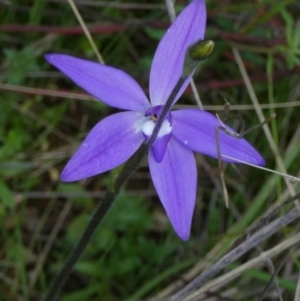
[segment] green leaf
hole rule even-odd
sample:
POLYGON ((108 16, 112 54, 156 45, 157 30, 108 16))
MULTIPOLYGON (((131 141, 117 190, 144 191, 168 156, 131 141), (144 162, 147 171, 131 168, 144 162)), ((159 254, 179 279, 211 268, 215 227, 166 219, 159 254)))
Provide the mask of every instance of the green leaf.
POLYGON ((288 45, 292 45, 293 39, 293 25, 294 21, 291 14, 284 8, 282 8, 281 13, 284 20, 286 24, 286 30, 285 30, 287 42, 288 42, 288 45))
POLYGON ((0 198, 1 202, 5 204, 10 209, 14 207, 14 200, 13 195, 10 190, 6 183, 1 179, 0 180, 0 198))

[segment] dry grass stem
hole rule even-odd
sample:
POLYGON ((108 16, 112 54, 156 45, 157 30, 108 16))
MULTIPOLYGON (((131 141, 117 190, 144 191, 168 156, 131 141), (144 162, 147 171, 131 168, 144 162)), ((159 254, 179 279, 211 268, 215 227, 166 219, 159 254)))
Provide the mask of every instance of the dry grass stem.
POLYGON ((300 272, 299 272, 297 284, 297 288, 296 289, 294 301, 300 301, 300 272))
POLYGON ((269 258, 271 258, 279 254, 283 251, 287 249, 300 242, 300 232, 298 234, 284 241, 275 247, 271 249, 260 254, 260 255, 244 264, 233 270, 216 279, 211 281, 202 287, 202 288, 195 291, 186 298, 180 300, 184 301, 188 301, 195 300, 195 298, 206 292, 207 292, 216 286, 224 284, 224 285, 240 276, 243 272, 265 262, 269 258))
MULTIPOLYGON (((62 91, 58 91, 46 89, 30 87, 1 83, 0 84, 0 90, 13 92, 20 93, 32 94, 37 95, 54 97, 67 98, 75 100, 92 101, 99 101, 94 97, 85 93, 68 92, 62 91)), ((289 103, 285 102, 273 104, 264 103, 260 104, 260 108, 265 110, 280 108, 284 109, 295 108, 300 106, 300 101, 294 101, 289 103)), ((230 111, 239 111, 256 110, 255 106, 250 104, 244 105, 230 105, 230 111)), ((203 109, 211 111, 221 111, 224 109, 224 105, 203 105, 203 109)), ((175 104, 174 107, 175 109, 190 108, 195 108, 195 105, 185 105, 175 104)), ((197 103, 199 107, 199 103, 197 102, 197 103)))
POLYGON ((39 275, 47 258, 52 246, 55 241, 60 230, 66 218, 72 207, 72 203, 73 202, 70 201, 66 202, 59 216, 57 221, 54 226, 54 227, 50 234, 46 244, 43 249, 38 259, 34 269, 32 273, 31 279, 29 285, 29 291, 33 290, 39 275))
MULTIPOLYGON (((236 48, 232 48, 233 53, 241 73, 247 89, 250 97, 253 103, 260 122, 262 122, 266 119, 261 109, 256 95, 245 67, 238 50, 236 48)), ((266 136, 271 149, 275 157, 280 170, 282 173, 287 174, 287 172, 282 159, 279 154, 277 149, 269 127, 267 123, 263 127, 266 136)), ((285 178, 284 179, 286 184, 289 190, 291 196, 294 196, 296 193, 294 188, 290 181, 285 178)), ((299 204, 299 200, 295 200, 295 204, 299 204)))
MULTIPOLYGON (((187 285, 179 292, 169 299, 171 301, 178 301, 180 300, 192 291, 193 291, 207 281, 216 274, 222 270, 231 263, 235 261, 251 249, 257 246, 262 242, 278 231, 283 227, 292 222, 300 216, 300 210, 296 207, 285 215, 270 223, 255 233, 237 247, 228 253, 192 281, 187 285)), ((299 197, 295 196, 294 199, 299 197)))
POLYGON ((86 25, 77 8, 73 0, 68 0, 69 3, 72 9, 80 24, 86 36, 90 43, 97 58, 101 64, 104 64, 104 61, 100 53, 97 48, 91 35, 86 25))

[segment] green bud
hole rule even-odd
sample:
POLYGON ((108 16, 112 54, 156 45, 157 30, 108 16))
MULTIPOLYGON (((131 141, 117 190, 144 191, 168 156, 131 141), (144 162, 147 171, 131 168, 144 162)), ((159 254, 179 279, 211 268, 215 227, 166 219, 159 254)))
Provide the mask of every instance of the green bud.
POLYGON ((210 40, 202 40, 204 41, 199 41, 191 45, 187 51, 191 59, 197 61, 202 61, 208 58, 212 53, 214 49, 214 42, 210 40))
POLYGON ((210 40, 199 40, 193 44, 188 48, 186 52, 184 65, 183 72, 183 76, 186 77, 190 75, 198 66, 200 62, 208 58, 212 53, 214 49, 214 42, 210 40))

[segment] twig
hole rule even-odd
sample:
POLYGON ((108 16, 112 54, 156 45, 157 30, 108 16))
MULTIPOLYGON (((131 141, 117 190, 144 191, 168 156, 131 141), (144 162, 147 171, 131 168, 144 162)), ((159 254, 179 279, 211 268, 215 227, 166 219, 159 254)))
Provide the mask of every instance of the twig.
MULTIPOLYGON (((119 9, 128 9, 149 10, 157 10, 157 9, 161 10, 165 10, 165 5, 146 3, 133 3, 135 2, 129 3, 124 3, 108 1, 95 1, 83 0, 85 1, 80 0, 76 0, 75 3, 78 5, 83 5, 97 7, 105 7, 105 8, 109 7, 119 9)), ((49 2, 60 3, 64 2, 66 0, 48 0, 49 2)))
POLYGON ((295 294, 294 301, 300 301, 300 273, 299 271, 298 280, 296 291, 295 294))
MULTIPOLYGON (((167 297, 176 291, 180 289, 190 281, 196 277, 201 272, 209 267, 210 262, 212 262, 219 257, 225 245, 229 243, 231 246, 234 242, 235 245, 239 244, 245 240, 250 236, 256 232, 259 228, 263 227, 271 221, 275 216, 281 212, 284 207, 290 204, 293 205, 292 202, 296 199, 300 197, 300 192, 294 197, 290 198, 282 204, 274 208, 266 214, 260 217, 260 218, 256 223, 251 226, 247 228, 247 232, 242 236, 234 241, 235 240, 228 242, 228 238, 222 240, 218 242, 208 254, 199 263, 170 285, 158 294, 148 300, 151 301, 165 301, 167 297)), ((229 229, 228 233, 236 233, 236 226, 234 226, 229 229)), ((215 187, 217 187, 220 193, 221 191, 219 185, 215 187)), ((203 164, 202 160, 200 164, 203 164)), ((208 175, 210 173, 208 169, 208 175)))
POLYGON ((300 216, 300 210, 296 207, 283 216, 272 222, 254 234, 244 242, 224 256, 218 261, 205 271, 201 275, 197 277, 187 285, 179 292, 169 299, 171 301, 176 301, 181 300, 188 294, 196 289, 207 281, 231 263, 235 261, 248 251, 256 246, 286 225, 290 223, 300 216))
MULTIPOLYGON (((44 191, 32 191, 28 192, 13 192, 13 198, 19 202, 22 200, 26 199, 30 199, 53 198, 69 198, 67 199, 74 198, 102 198, 105 196, 105 192, 101 191, 77 191, 79 192, 71 191, 67 192, 59 191, 46 192, 44 191)), ((130 196, 138 196, 142 194, 145 197, 150 197, 154 195, 154 192, 152 191, 130 190, 126 190, 126 193, 130 196)))
POLYGON ((282 296, 280 291, 278 291, 278 282, 276 276, 277 278, 278 273, 282 267, 286 260, 292 247, 292 246, 288 248, 287 248, 285 252, 282 257, 281 261, 277 264, 276 269, 273 273, 272 276, 265 287, 261 295, 258 300, 258 301, 262 301, 266 293, 271 286, 274 281, 276 280, 275 284, 278 292, 278 296, 280 301, 283 301, 282 296))
POLYGON ((262 263, 266 261, 266 259, 273 257, 285 250, 292 247, 297 243, 299 243, 300 239, 300 232, 298 234, 286 240, 280 244, 273 248, 260 254, 255 258, 242 265, 235 269, 223 275, 208 283, 202 288, 195 291, 184 299, 179 299, 182 301, 190 301, 202 294, 210 290, 214 287, 221 284, 231 281, 241 275, 244 271, 254 267, 257 265, 262 263))

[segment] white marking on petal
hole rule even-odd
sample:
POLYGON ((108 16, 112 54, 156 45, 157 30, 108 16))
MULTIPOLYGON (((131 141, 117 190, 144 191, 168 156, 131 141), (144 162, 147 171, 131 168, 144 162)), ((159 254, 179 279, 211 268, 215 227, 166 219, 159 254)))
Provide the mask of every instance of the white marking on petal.
POLYGON ((141 119, 137 120, 133 125, 133 129, 134 128, 136 133, 141 132, 139 131, 143 131, 143 127, 145 122, 148 118, 143 115, 145 114, 138 113, 136 114, 141 115, 141 119))
MULTIPOLYGON (((142 131, 147 137, 151 136, 152 133, 156 123, 152 120, 147 119, 149 120, 145 121, 142 127, 142 131)), ((172 131, 172 127, 169 121, 167 120, 165 120, 162 125, 158 134, 157 138, 164 136, 168 134, 172 131)))
POLYGON ((168 120, 164 120, 164 121, 158 134, 158 137, 160 137, 164 136, 168 134, 172 131, 172 128, 170 122, 168 120))
POLYGON ((152 120, 147 119, 149 120, 145 121, 142 127, 142 132, 147 136, 151 136, 152 133, 155 125, 155 122, 152 120))

